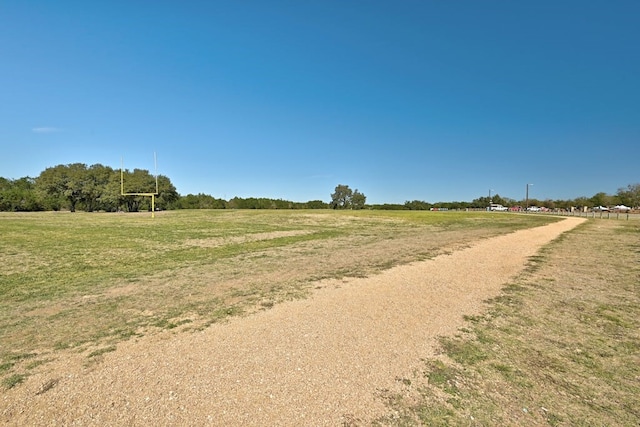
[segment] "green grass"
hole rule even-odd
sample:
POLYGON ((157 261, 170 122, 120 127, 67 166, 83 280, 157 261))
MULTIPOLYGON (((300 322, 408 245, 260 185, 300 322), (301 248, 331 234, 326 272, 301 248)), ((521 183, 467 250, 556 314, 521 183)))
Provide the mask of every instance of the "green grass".
POLYGON ((158 329, 198 329, 229 317, 269 308, 282 301, 304 297, 320 279, 369 275, 392 266, 427 258, 480 239, 558 220, 553 217, 464 212, 302 211, 260 211, 215 210, 162 212, 153 219, 147 214, 63 213, 0 213, 0 376, 15 385, 18 377, 29 370, 20 355, 30 354, 43 363, 57 352, 73 350, 93 354, 131 337, 152 333, 158 329))
POLYGON ((529 267, 500 296, 489 301, 484 315, 469 317, 459 336, 441 339, 442 354, 438 358, 426 361, 423 377, 413 379, 419 398, 398 395, 389 400, 394 415, 377 420, 379 425, 520 426, 635 426, 640 425, 640 410, 637 404, 640 388, 640 227, 632 222, 592 220, 558 239, 531 259, 529 267))
POLYGON ((28 375, 24 374, 12 374, 2 379, 2 384, 5 389, 10 389, 18 385, 24 381, 28 375))
POLYGON ((96 357, 100 356, 107 353, 112 352, 116 350, 116 346, 114 345, 110 345, 110 346, 98 349, 90 352, 88 355, 89 358, 96 357))

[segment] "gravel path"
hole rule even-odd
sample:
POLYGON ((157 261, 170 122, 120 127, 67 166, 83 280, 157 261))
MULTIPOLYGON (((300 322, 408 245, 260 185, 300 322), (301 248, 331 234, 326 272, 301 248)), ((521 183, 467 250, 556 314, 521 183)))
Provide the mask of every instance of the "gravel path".
POLYGON ((119 344, 115 352, 105 354, 102 363, 86 366, 81 358, 52 362, 42 372, 29 377, 25 383, 5 393, 0 399, 0 422, 10 425, 154 426, 199 425, 252 426, 336 426, 350 419, 365 423, 388 412, 379 394, 380 389, 394 389, 398 378, 407 378, 424 364, 420 359, 434 355, 437 336, 454 334, 463 324, 463 316, 481 313, 486 299, 498 294, 506 282, 521 271, 529 257, 558 235, 574 227, 585 219, 568 218, 560 222, 481 241, 469 248, 430 260, 393 268, 368 278, 321 282, 310 298, 279 304, 268 310, 212 326, 201 332, 179 333, 168 332, 119 344))

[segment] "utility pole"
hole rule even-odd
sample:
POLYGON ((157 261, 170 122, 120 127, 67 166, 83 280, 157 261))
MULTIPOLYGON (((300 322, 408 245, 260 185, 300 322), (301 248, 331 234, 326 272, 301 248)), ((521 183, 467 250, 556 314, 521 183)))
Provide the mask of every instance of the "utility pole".
POLYGON ((529 190, 529 186, 533 186, 533 184, 526 183, 526 206, 525 210, 528 211, 528 207, 529 190))

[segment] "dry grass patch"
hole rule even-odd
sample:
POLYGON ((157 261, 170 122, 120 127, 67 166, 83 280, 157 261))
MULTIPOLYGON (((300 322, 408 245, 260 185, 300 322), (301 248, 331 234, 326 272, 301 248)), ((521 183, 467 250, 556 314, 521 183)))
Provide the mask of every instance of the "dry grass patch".
POLYGON ((275 239, 285 237, 291 237, 312 234, 314 230, 289 230, 285 231, 278 231, 263 233, 257 233, 235 236, 213 238, 201 239, 187 239, 183 244, 188 247, 191 246, 207 248, 212 248, 232 244, 238 244, 275 239))

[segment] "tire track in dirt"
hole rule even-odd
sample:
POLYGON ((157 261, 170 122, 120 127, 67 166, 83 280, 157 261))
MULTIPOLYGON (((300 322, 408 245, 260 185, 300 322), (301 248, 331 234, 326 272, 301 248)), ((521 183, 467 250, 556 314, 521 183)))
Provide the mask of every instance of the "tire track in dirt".
POLYGON ((323 281, 310 298, 283 303, 263 312, 213 325, 202 332, 177 334, 170 332, 121 343, 116 352, 105 354, 102 363, 86 368, 80 358, 53 363, 1 397, 0 420, 9 425, 139 425, 172 426, 178 425, 335 426, 349 419, 365 423, 388 412, 378 390, 395 388, 398 378, 407 378, 422 365, 421 358, 433 356, 437 336, 454 334, 463 324, 463 316, 481 313, 486 299, 497 295, 505 284, 522 270, 528 258, 560 234, 571 229, 585 219, 568 218, 556 223, 483 240, 466 249, 429 260, 392 268, 369 278, 323 281), (55 384, 49 390, 42 391, 42 384, 55 384))

